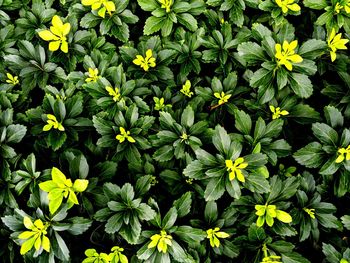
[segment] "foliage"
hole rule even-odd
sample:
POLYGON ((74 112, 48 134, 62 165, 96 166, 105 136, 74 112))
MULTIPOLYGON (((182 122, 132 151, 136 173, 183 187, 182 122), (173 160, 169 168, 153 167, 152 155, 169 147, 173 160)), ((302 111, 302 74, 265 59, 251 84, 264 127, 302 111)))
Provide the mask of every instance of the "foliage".
POLYGON ((194 263, 229 262, 258 263, 262 262, 299 263, 319 262, 350 263, 350 208, 346 205, 350 199, 350 53, 350 0, 22 0, 0 0, 0 254, 3 262, 35 262, 44 263, 67 262, 101 263, 176 262, 194 263))

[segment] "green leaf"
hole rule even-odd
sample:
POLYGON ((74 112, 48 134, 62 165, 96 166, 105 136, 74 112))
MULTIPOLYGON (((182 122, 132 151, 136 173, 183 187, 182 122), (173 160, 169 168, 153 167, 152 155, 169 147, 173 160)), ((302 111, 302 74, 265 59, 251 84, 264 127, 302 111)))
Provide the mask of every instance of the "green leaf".
POLYGON ((152 16, 146 20, 143 32, 146 35, 150 35, 160 30, 163 26, 166 20, 167 19, 162 17, 160 18, 152 16))
POLYGON ((199 149, 195 151, 196 156, 199 161, 200 161, 203 166, 207 166, 209 167, 216 166, 218 163, 215 157, 215 156, 212 155, 204 150, 200 149, 199 149))
POLYGON ((303 148, 299 149, 293 156, 296 161, 300 164, 305 166, 308 168, 316 168, 320 166, 322 164, 323 160, 323 155, 322 146, 320 143, 316 142, 312 142, 307 145, 303 148))
POLYGON ((322 243, 322 251, 326 257, 329 262, 332 263, 339 263, 340 259, 341 261, 342 256, 332 245, 324 243, 322 243))
POLYGON ((183 13, 181 14, 177 14, 177 16, 179 23, 185 26, 185 27, 191 31, 196 31, 198 29, 197 22, 197 21, 191 14, 187 13, 183 13))
POLYGON ((243 111, 239 110, 236 110, 235 113, 235 127, 241 132, 246 135, 249 135, 251 130, 252 124, 252 123, 251 119, 249 115, 243 111))
POLYGON ((174 151, 173 147, 169 145, 165 145, 157 150, 153 155, 154 160, 158 161, 159 162, 165 162, 171 160, 174 156, 174 151))
POLYGON ((204 193, 204 197, 206 201, 214 201, 220 198, 223 194, 225 190, 225 181, 223 178, 223 176, 219 177, 215 177, 210 180, 206 188, 204 193))
POLYGON ((323 143, 327 145, 331 145, 336 146, 338 145, 338 135, 336 131, 332 128, 326 124, 322 123, 314 123, 312 126, 312 130, 314 135, 319 139, 321 143, 323 143))
POLYGON ((218 125, 215 128, 215 132, 212 138, 212 141, 216 149, 222 153, 223 154, 227 155, 230 150, 231 140, 229 136, 224 128, 218 125))
POLYGON ((341 220, 343 224, 346 229, 350 230, 350 215, 345 215, 341 217, 341 220))
POLYGON ((265 240, 266 239, 266 235, 264 229, 265 228, 259 227, 255 224, 250 225, 250 226, 248 230, 248 237, 250 241, 259 241, 261 242, 265 240))
POLYGON ((166 230, 173 226, 178 216, 177 209, 174 207, 172 207, 167 213, 164 217, 162 221, 162 227, 165 231, 166 230))
POLYGON ((288 253, 282 253, 282 261, 285 263, 311 263, 310 261, 299 254, 295 252, 292 252, 288 253))
MULTIPOLYGON (((298 51, 298 54, 304 59, 308 59, 315 60, 315 59, 323 54, 327 48, 327 45, 325 41, 314 39, 312 39, 307 41, 302 44, 298 51)), ((304 1, 304 5, 305 3, 307 1, 304 1)))
POLYGON ((62 238, 58 233, 59 232, 54 231, 55 238, 53 243, 52 241, 52 245, 54 251, 55 249, 55 256, 57 250, 57 256, 63 260, 66 261, 68 261, 70 257, 70 252, 66 244, 62 238), (56 243, 57 241, 57 245, 56 243))
POLYGON ((328 123, 334 128, 338 127, 342 127, 344 122, 344 118, 341 113, 338 109, 332 106, 326 106, 324 109, 325 117, 328 123))
POLYGON ((109 218, 105 226, 105 229, 106 233, 113 234, 118 231, 121 227, 123 223, 123 215, 122 213, 118 213, 109 218))
POLYGON ((216 202, 212 201, 210 201, 206 203, 204 214, 205 220, 210 224, 216 221, 218 217, 218 213, 217 206, 216 202))
POLYGON ((92 224, 93 221, 92 220, 80 217, 74 217, 70 219, 70 220, 72 224, 68 230, 67 231, 73 235, 79 235, 83 233, 89 229, 92 224))
POLYGON ((306 75, 298 73, 292 73, 291 75, 290 73, 289 81, 291 89, 295 92, 295 94, 302 98, 307 98, 311 96, 313 92, 313 86, 310 80, 306 75))
POLYGON ((145 11, 150 11, 150 12, 154 10, 159 7, 159 5, 156 0, 137 0, 137 1, 141 8, 145 11))
POLYGON ((175 232, 176 235, 182 240, 190 244, 196 243, 201 241, 205 239, 206 238, 206 234, 203 230, 190 227, 191 226, 179 226, 175 232))
POLYGON ((245 42, 237 46, 238 54, 238 55, 242 57, 248 64, 253 64, 260 63, 266 60, 266 55, 265 57, 264 51, 257 43, 251 42, 245 42))
POLYGON ((144 220, 148 221, 153 219, 156 215, 156 212, 149 206, 147 204, 141 203, 139 207, 137 209, 139 213, 138 216, 141 219, 139 220, 144 220))
POLYGON ((244 186, 250 190, 250 191, 260 193, 266 193, 270 192, 270 187, 269 183, 262 174, 250 174, 246 179, 244 186))
POLYGON ((290 112, 289 116, 294 118, 296 122, 303 124, 312 123, 316 121, 320 121, 321 120, 320 113, 318 112, 313 108, 308 105, 304 104, 297 104, 297 105, 293 107, 293 108, 290 112))
POLYGON ((189 128, 193 125, 194 121, 194 112, 191 106, 189 104, 184 110, 181 116, 181 125, 189 128))
POLYGON ((204 169, 200 162, 201 161, 195 160, 197 161, 193 161, 184 169, 183 174, 187 177, 197 179, 201 179, 204 175, 204 169))
POLYGON ((7 127, 7 143, 18 143, 22 140, 26 133, 27 129, 25 126, 17 124, 12 124, 7 127))
POLYGON ((188 192, 184 194, 178 199, 173 202, 173 207, 175 207, 177 209, 178 217, 183 217, 185 216, 190 212, 192 200, 191 196, 191 192, 188 192))
POLYGON ((313 9, 320 10, 326 8, 328 5, 327 0, 304 0, 303 4, 304 4, 305 7, 308 7, 313 9))

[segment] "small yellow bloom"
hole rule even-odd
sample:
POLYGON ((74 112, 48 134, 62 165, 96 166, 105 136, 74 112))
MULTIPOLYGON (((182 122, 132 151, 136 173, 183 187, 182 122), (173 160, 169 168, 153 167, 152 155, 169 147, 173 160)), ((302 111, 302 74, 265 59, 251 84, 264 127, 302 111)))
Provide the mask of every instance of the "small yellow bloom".
POLYGON ((44 30, 39 32, 39 37, 46 41, 50 41, 49 44, 49 50, 52 51, 56 51, 60 48, 64 53, 68 53, 68 44, 66 36, 69 34, 71 26, 69 22, 64 24, 63 23, 59 16, 55 15, 52 19, 52 25, 49 30, 44 30))
POLYGON ((300 6, 296 3, 294 3, 294 0, 276 0, 276 4, 282 9, 282 11, 284 14, 288 12, 288 10, 290 10, 296 12, 300 11, 301 10, 300 6))
POLYGON ((281 256, 269 255, 271 256, 268 256, 264 257, 261 263, 284 263, 281 260, 281 256))
POLYGON ((295 54, 295 48, 298 46, 298 42, 299 41, 295 40, 290 43, 289 44, 286 40, 283 42, 283 46, 280 45, 282 44, 276 44, 275 47, 276 52, 275 54, 276 60, 277 58, 278 65, 283 65, 290 71, 292 71, 292 64, 291 62, 295 63, 299 63, 303 61, 302 57, 299 55, 295 54))
POLYGON ((93 10, 95 10, 99 9, 98 14, 101 17, 105 18, 105 15, 106 11, 111 16, 112 14, 116 9, 115 5, 113 1, 103 0, 82 0, 82 4, 85 6, 91 6, 92 11, 93 10))
POLYGON ((116 135, 116 139, 121 143, 123 143, 125 140, 126 138, 129 142, 134 143, 135 143, 134 137, 133 139, 130 135, 130 131, 126 131, 123 127, 120 127, 119 130, 120 130, 120 134, 116 135))
POLYGON ((260 227, 264 225, 264 224, 266 220, 267 225, 271 227, 273 226, 274 222, 274 218, 276 218, 280 221, 284 223, 291 223, 292 221, 292 217, 287 212, 280 210, 277 209, 276 205, 270 205, 266 204, 264 205, 255 205, 255 210, 256 210, 255 214, 259 217, 258 218, 256 222, 257 226, 260 227))
POLYGON ((190 179, 186 179, 186 183, 189 183, 187 184, 192 185, 194 180, 193 178, 188 178, 190 179))
POLYGON ((334 62, 336 58, 336 52, 339 48, 341 50, 345 50, 348 48, 344 45, 350 41, 347 39, 341 39, 342 35, 342 33, 336 34, 335 28, 333 28, 327 42, 330 49, 331 61, 334 62))
POLYGON ((289 113, 288 111, 284 110, 281 111, 280 107, 276 107, 276 108, 272 105, 269 106, 271 112, 273 113, 272 116, 273 121, 275 119, 281 118, 280 117, 281 115, 284 116, 288 115, 289 113))
POLYGON ((18 238, 20 239, 27 240, 23 243, 22 243, 20 252, 22 256, 23 255, 30 251, 34 245, 34 247, 36 251, 40 250, 41 248, 48 252, 50 252, 50 241, 46 235, 47 235, 47 228, 49 227, 49 223, 43 223, 41 219, 36 219, 33 223, 29 217, 25 216, 23 219, 23 223, 26 228, 31 231, 25 231, 20 234, 19 234, 18 238))
POLYGON ((155 67, 156 65, 155 61, 157 60, 153 57, 152 49, 148 49, 146 52, 146 56, 144 57, 140 55, 137 55, 135 60, 134 58, 133 62, 134 64, 139 66, 145 70, 146 71, 148 71, 150 67, 155 67))
POLYGON ((12 74, 8 73, 6 73, 6 75, 8 79, 5 81, 9 84, 15 85, 19 84, 18 76, 13 76, 12 74))
POLYGON ((226 160, 225 162, 227 170, 228 171, 230 171, 229 176, 229 178, 231 181, 235 179, 236 175, 237 177, 237 179, 241 182, 245 182, 245 178, 242 172, 242 169, 244 169, 248 166, 248 162, 244 162, 244 158, 242 157, 238 157, 234 162, 231 160, 226 160))
POLYGON ((162 230, 161 230, 160 234, 156 234, 152 236, 151 237, 151 241, 148 245, 148 248, 152 248, 157 246, 158 251, 164 253, 166 253, 168 248, 167 246, 172 246, 172 237, 171 235, 167 235, 166 231, 162 230))
POLYGON ((346 147, 348 148, 342 148, 338 149, 338 154, 339 154, 336 160, 335 161, 336 163, 340 163, 344 161, 346 158, 346 160, 350 160, 350 145, 348 146, 346 147))
POLYGON ((99 72, 98 68, 94 68, 96 69, 89 68, 88 71, 88 73, 89 77, 85 79, 87 80, 84 81, 89 82, 95 82, 101 77, 97 74, 99 74, 99 72))
POLYGON ((207 237, 210 241, 211 248, 212 247, 218 247, 220 246, 220 242, 219 238, 228 238, 230 235, 228 233, 224 232, 223 231, 219 232, 220 228, 218 227, 213 228, 215 229, 209 229, 205 232, 207 232, 207 237))
POLYGON ((171 10, 172 9, 170 9, 173 3, 173 1, 171 0, 158 0, 159 2, 160 4, 161 2, 161 8, 165 9, 168 14, 171 10))
POLYGON ((303 208, 304 211, 313 219, 315 219, 315 209, 314 208, 308 209, 310 208, 303 208))
POLYGON ((218 104, 221 105, 228 102, 229 98, 233 95, 229 94, 227 96, 224 92, 218 93, 220 92, 216 92, 215 94, 214 92, 214 96, 219 99, 219 100, 218 104))
POLYGON ((182 139, 181 142, 182 142, 188 139, 189 137, 184 131, 180 137, 182 139))
POLYGON ((181 90, 179 91, 185 95, 185 96, 190 97, 194 94, 191 90, 190 92, 191 86, 191 82, 188 80, 187 79, 184 85, 183 85, 181 90))
POLYGON ((349 14, 350 12, 350 0, 346 0, 348 1, 344 4, 344 9, 347 14, 349 14))
POLYGON ((343 6, 338 3, 337 2, 334 8, 334 12, 337 14, 341 13, 339 12, 345 7, 343 6))
POLYGON ((57 119, 54 115, 50 114, 47 114, 47 124, 43 127, 43 131, 48 131, 52 129, 52 128, 57 129, 60 131, 65 131, 65 129, 61 123, 57 121, 57 119))
POLYGON ((110 96, 112 96, 114 101, 116 102, 120 100, 121 94, 119 93, 119 89, 117 88, 113 89, 112 87, 108 86, 104 89, 106 89, 110 96))

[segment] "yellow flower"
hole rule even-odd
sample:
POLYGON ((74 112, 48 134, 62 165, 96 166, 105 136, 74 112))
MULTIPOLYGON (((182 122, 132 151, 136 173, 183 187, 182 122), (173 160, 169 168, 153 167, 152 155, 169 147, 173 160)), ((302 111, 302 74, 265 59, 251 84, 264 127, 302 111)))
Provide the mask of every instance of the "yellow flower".
POLYGON ((341 39, 342 35, 342 33, 336 34, 335 28, 333 28, 327 42, 328 42, 328 46, 330 49, 331 61, 334 62, 336 58, 336 52, 339 48, 341 50, 345 50, 348 48, 344 45, 350 41, 346 39, 341 39))
POLYGON ((186 96, 189 97, 191 97, 194 93, 190 91, 191 87, 191 82, 188 80, 187 79, 184 85, 183 85, 181 90, 179 91, 182 93, 186 96))
POLYGON ((116 135, 116 139, 121 143, 123 143, 125 140, 126 138, 129 142, 134 143, 135 143, 135 141, 130 135, 130 131, 126 131, 123 127, 120 127, 119 130, 120 130, 120 134, 116 135))
POLYGON ((277 209, 276 205, 270 205, 267 204, 263 205, 255 205, 256 214, 258 218, 256 223, 258 227, 264 226, 265 220, 268 226, 272 227, 274 223, 274 218, 276 218, 280 221, 285 223, 289 223, 292 222, 292 218, 287 212, 280 210, 277 209))
POLYGON ((283 263, 283 262, 279 260, 281 260, 281 256, 269 255, 271 256, 264 257, 261 263, 283 263))
POLYGON ((280 107, 276 107, 276 108, 272 105, 269 106, 271 112, 273 113, 272 116, 273 121, 275 119, 281 118, 280 117, 281 115, 284 116, 289 114, 289 112, 285 110, 283 110, 281 111, 280 107))
POLYGON ((224 92, 218 93, 220 92, 216 92, 215 94, 214 92, 214 96, 219 99, 219 100, 218 104, 221 105, 228 102, 228 99, 233 95, 229 94, 227 96, 224 92))
POLYGON ((308 209, 310 208, 303 208, 304 211, 313 219, 315 219, 315 209, 314 208, 308 209))
POLYGON ((347 1, 344 5, 345 12, 348 14, 350 13, 350 0, 347 0, 347 1))
POLYGON ((166 231, 162 230, 161 230, 160 234, 156 234, 152 236, 151 237, 151 241, 148 245, 148 248, 152 248, 157 246, 158 251, 166 254, 168 246, 172 246, 172 237, 171 235, 167 235, 166 231))
POLYGON ((262 247, 262 252, 263 250, 264 257, 261 263, 283 263, 283 262, 279 260, 281 260, 281 256, 274 255, 270 255, 269 257, 268 253, 268 249, 265 243, 264 243, 262 247))
POLYGON ((152 49, 148 49, 146 52, 146 56, 144 57, 140 56, 142 55, 137 55, 135 60, 134 58, 133 62, 134 64, 139 66, 145 70, 146 71, 150 70, 149 69, 149 67, 155 67, 156 65, 155 61, 157 60, 153 57, 152 49))
POLYGON ((158 0, 159 2, 160 4, 161 2, 161 8, 164 8, 168 14, 171 10, 170 9, 173 3, 173 1, 171 0, 158 0))
POLYGON ((288 11, 288 9, 292 11, 297 12, 301 10, 300 6, 296 3, 294 3, 294 0, 276 0, 276 4, 281 8, 283 13, 287 13, 288 11))
POLYGON ((182 139, 181 142, 182 142, 188 139, 189 137, 184 131, 180 137, 182 139))
POLYGON ((22 255, 26 254, 29 250, 30 251, 34 245, 34 247, 36 251, 40 250, 41 248, 48 252, 50 252, 50 241, 46 235, 47 235, 47 229, 49 225, 48 223, 43 223, 41 219, 37 219, 33 223, 29 217, 25 216, 23 219, 23 223, 25 227, 32 231, 25 231, 20 234, 19 234, 18 238, 20 239, 27 240, 21 245, 21 249, 20 251, 21 255, 22 255))
POLYGON ((8 79, 5 81, 9 84, 15 85, 19 84, 18 76, 13 76, 12 74, 8 73, 6 73, 6 75, 8 79))
POLYGON ((112 87, 108 86, 104 89, 106 89, 110 96, 112 96, 114 101, 115 101, 115 102, 120 100, 121 94, 119 93, 119 89, 117 88, 113 89, 112 87))
POLYGON ((115 5, 113 1, 103 0, 82 0, 82 4, 85 6, 91 6, 92 11, 93 10, 95 10, 99 9, 98 14, 101 17, 105 18, 105 16, 106 10, 111 17, 112 13, 112 11, 113 13, 116 9, 115 5))
POLYGON ((52 19, 52 25, 49 30, 44 30, 39 32, 39 37, 46 41, 50 41, 49 46, 49 50, 52 51, 56 51, 60 48, 64 53, 68 53, 68 44, 66 36, 67 35, 69 34, 71 26, 69 22, 64 24, 63 23, 59 16, 55 15, 52 19))
POLYGON ((302 57, 299 55, 295 54, 295 51, 294 51, 298 44, 298 40, 295 40, 290 43, 289 44, 286 40, 283 42, 283 46, 280 45, 282 44, 276 44, 275 47, 276 52, 275 54, 276 60, 277 58, 278 65, 283 65, 290 71, 292 71, 292 64, 291 62, 295 63, 299 63, 303 61, 302 57))
POLYGON ((226 238, 230 236, 228 233, 224 232, 219 232, 220 228, 218 227, 213 228, 215 229, 209 229, 205 232, 207 232, 207 237, 210 241, 211 248, 212 247, 218 247, 220 246, 220 242, 219 238, 226 238))
POLYGON ((98 68, 92 69, 93 68, 89 68, 88 71, 88 73, 89 77, 85 79, 87 80, 84 81, 89 82, 95 82, 101 77, 99 76, 98 75, 99 72, 98 68))
POLYGON ((57 119, 54 115, 50 114, 47 114, 47 124, 43 127, 43 131, 48 131, 52 129, 52 128, 57 129, 60 131, 65 131, 65 129, 61 123, 57 121, 57 119))
POLYGON ((334 12, 337 14, 339 14, 342 8, 343 10, 344 6, 343 6, 338 3, 337 2, 334 8, 334 12))
POLYGON ((229 179, 232 181, 237 175, 237 179, 241 182, 245 182, 245 178, 242 172, 242 169, 246 168, 248 165, 248 163, 244 162, 244 158, 242 157, 238 157, 234 162, 231 160, 226 160, 225 162, 227 170, 228 171, 230 171, 229 175, 229 179))
POLYGON ((345 149, 346 148, 342 148, 338 149, 338 152, 339 154, 336 160, 335 161, 336 163, 340 163, 344 161, 345 160, 343 159, 350 160, 350 145, 345 149))
POLYGON ((191 185, 193 184, 194 179, 192 178, 188 178, 190 179, 186 179, 186 183, 187 183, 191 185))

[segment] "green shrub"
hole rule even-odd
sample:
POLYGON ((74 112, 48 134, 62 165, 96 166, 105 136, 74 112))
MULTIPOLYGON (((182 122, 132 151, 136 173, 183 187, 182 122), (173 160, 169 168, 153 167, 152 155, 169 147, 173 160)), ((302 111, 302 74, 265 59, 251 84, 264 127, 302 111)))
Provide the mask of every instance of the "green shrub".
POLYGON ((306 263, 311 262, 350 263, 350 209, 347 205, 350 199, 350 55, 348 50, 350 34, 350 0, 43 0, 0 0, 0 233, 2 262, 36 262, 43 263, 66 262, 103 263, 152 262, 157 263, 180 262, 306 263))

